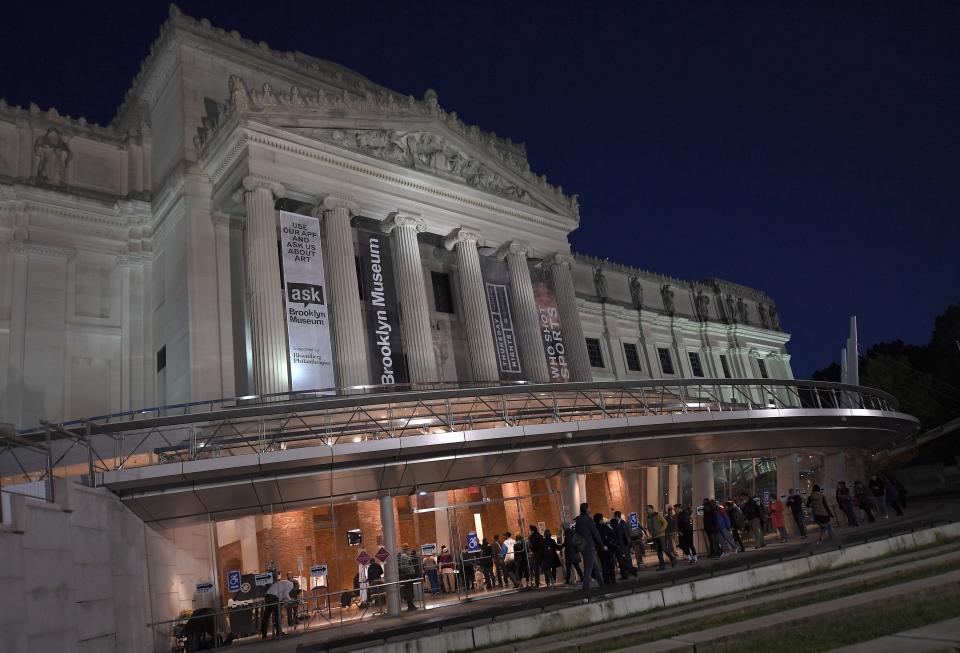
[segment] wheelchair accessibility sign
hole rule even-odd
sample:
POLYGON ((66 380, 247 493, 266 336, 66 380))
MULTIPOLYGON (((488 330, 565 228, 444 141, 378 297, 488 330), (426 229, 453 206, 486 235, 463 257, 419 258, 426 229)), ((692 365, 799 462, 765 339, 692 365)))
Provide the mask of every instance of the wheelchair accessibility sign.
POLYGON ((479 539, 476 532, 469 532, 467 540, 467 548, 468 552, 473 553, 480 552, 481 548, 480 544, 479 539))
POLYGON ((629 525, 631 530, 640 530, 640 524, 639 517, 637 512, 630 512, 629 515, 629 525))
POLYGON ((236 592, 240 591, 241 587, 241 574, 239 570, 229 570, 228 573, 228 592, 236 592))

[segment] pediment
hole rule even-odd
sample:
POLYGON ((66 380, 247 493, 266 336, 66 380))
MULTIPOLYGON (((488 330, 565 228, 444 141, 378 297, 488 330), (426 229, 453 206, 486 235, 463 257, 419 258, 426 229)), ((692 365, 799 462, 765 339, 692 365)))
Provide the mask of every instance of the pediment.
POLYGON ((344 91, 338 95, 319 89, 311 93, 293 85, 288 93, 276 93, 270 84, 265 84, 262 91, 249 90, 243 80, 235 76, 230 79, 230 97, 226 103, 209 107, 195 142, 201 154, 220 127, 234 117, 250 118, 271 126, 392 164, 416 170, 531 206, 580 220, 577 196, 565 196, 561 188, 550 185, 544 176, 531 171, 524 146, 464 124, 455 114, 439 108, 435 93, 428 91, 423 101, 382 90, 376 94, 368 90, 361 96, 344 91))

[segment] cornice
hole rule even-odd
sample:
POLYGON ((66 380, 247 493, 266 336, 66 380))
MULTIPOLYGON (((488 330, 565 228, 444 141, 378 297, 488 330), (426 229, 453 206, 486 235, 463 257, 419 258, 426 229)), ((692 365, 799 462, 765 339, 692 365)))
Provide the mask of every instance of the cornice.
POLYGON ((76 255, 76 249, 50 245, 29 241, 16 240, 8 242, 8 248, 11 253, 25 255, 33 255, 54 258, 70 259, 76 255))

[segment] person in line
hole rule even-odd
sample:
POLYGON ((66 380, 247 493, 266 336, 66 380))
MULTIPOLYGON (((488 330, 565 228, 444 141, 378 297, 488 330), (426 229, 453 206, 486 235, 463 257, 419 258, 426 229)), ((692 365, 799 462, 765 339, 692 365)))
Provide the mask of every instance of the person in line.
POLYGON ((885 484, 877 474, 872 474, 868 482, 869 488, 879 515, 886 519, 888 518, 885 494, 885 484))
POLYGON ((597 567, 597 554, 605 551, 605 547, 595 523, 590 517, 588 503, 584 502, 580 506, 580 513, 574 523, 573 532, 584 540, 583 548, 579 551, 583 559, 584 566, 582 576, 583 582, 582 589, 587 591, 590 587, 591 581, 595 577, 600 587, 604 584, 601 572, 597 567))
POLYGON ((662 571, 666 569, 664 558, 664 553, 669 559, 672 567, 676 567, 676 558, 673 552, 666 544, 666 529, 667 523, 663 516, 658 513, 651 504, 646 507, 647 513, 647 530, 656 547, 658 562, 658 571, 662 571))
POLYGON ((857 507, 864 512, 869 524, 875 523, 875 518, 873 513, 875 506, 871 495, 859 480, 854 482, 853 493, 855 502, 857 507))
POLYGON ((527 541, 527 548, 531 579, 533 586, 538 589, 540 588, 540 581, 541 574, 544 570, 543 560, 544 554, 544 540, 536 525, 531 524, 529 527, 530 531, 527 541))
POLYGON ((300 603, 300 597, 302 593, 299 582, 296 578, 293 577, 292 572, 288 571, 286 574, 286 579, 291 581, 294 586, 290 593, 290 600, 286 606, 286 612, 288 628, 294 628, 298 621, 298 615, 300 603))
POLYGON ((761 526, 762 515, 761 508, 755 500, 747 494, 743 494, 744 502, 743 509, 743 513, 753 537, 755 544, 755 549, 764 547, 766 544, 761 526))
POLYGON ((624 520, 620 511, 614 511, 613 518, 610 523, 616 533, 617 547, 615 553, 617 562, 620 569, 621 580, 626 580, 630 576, 637 578, 637 570, 633 565, 631 559, 631 552, 632 544, 629 525, 624 520))
POLYGON ((678 503, 675 507, 677 512, 678 534, 678 543, 681 550, 691 565, 698 561, 696 549, 694 545, 694 532, 692 518, 692 514, 689 506, 682 506, 678 503))
POLYGON ((400 597, 402 601, 406 602, 408 611, 414 611, 417 609, 414 603, 414 581, 419 577, 418 566, 418 561, 414 553, 408 544, 404 543, 397 557, 400 597))
POLYGON ((803 507, 803 501, 798 490, 795 494, 794 488, 788 488, 788 497, 786 501, 786 506, 790 509, 798 530, 801 539, 807 538, 803 507))
POLYGON ((481 543, 481 556, 478 562, 484 579, 485 589, 489 590, 493 588, 495 583, 493 573, 493 561, 494 557, 493 548, 485 536, 481 543))
POLYGON ((738 553, 738 548, 732 536, 731 531, 732 526, 730 518, 723 504, 715 501, 711 503, 716 511, 719 532, 718 533, 721 549, 721 557, 726 556, 728 547, 733 554, 738 553))
POLYGON ((519 533, 514 544, 514 557, 516 573, 520 583, 519 587, 522 589, 530 586, 530 577, 529 560, 527 554, 526 544, 519 533))
POLYGON ((728 500, 725 505, 726 511, 730 519, 731 526, 730 530, 739 552, 745 552, 745 547, 742 538, 742 533, 746 527, 746 523, 741 510, 735 500, 728 500))
POLYGON ((430 593, 435 596, 441 593, 439 574, 439 569, 437 561, 435 557, 431 555, 424 556, 422 564, 424 573, 430 585, 430 593))
POLYGON ((719 557, 721 554, 718 517, 712 501, 708 498, 704 498, 702 503, 703 511, 702 521, 704 533, 707 539, 709 557, 719 557))
POLYGON ((438 558, 442 588, 445 593, 452 593, 456 592, 456 586, 455 563, 453 555, 449 550, 446 545, 441 545, 440 554, 438 558))
POLYGON ((556 578, 557 568, 561 567, 560 554, 561 547, 553 537, 550 529, 545 529, 543 536, 544 542, 542 563, 547 587, 551 587, 556 584, 556 578))
POLYGON ((777 531, 779 539, 782 543, 788 542, 789 538, 786 527, 785 514, 786 509, 785 505, 786 495, 782 496, 773 500, 770 505, 771 520, 773 527, 777 531))
POLYGON ((601 536, 601 539, 604 545, 604 550, 599 552, 599 556, 604 584, 610 585, 615 584, 615 572, 617 541, 617 537, 612 526, 603 517, 601 513, 594 514, 594 522, 601 536))
POLYGON ((494 541, 491 547, 493 554, 492 558, 494 574, 497 586, 502 587, 504 586, 504 563, 502 555, 502 545, 499 534, 494 534, 494 541))
POLYGON ((673 506, 667 506, 664 516, 667 522, 667 527, 666 531, 667 537, 667 545, 675 552, 677 548, 677 536, 678 532, 677 517, 673 506))
POLYGON ((511 582, 514 588, 519 588, 520 584, 516 568, 515 551, 515 546, 516 542, 509 531, 504 534, 504 538, 501 548, 501 557, 504 562, 504 570, 505 578, 511 582))
POLYGON ((822 491, 819 485, 814 485, 812 494, 808 498, 807 503, 807 507, 811 509, 815 522, 819 525, 818 543, 822 542, 825 530, 829 538, 833 537, 832 523, 831 522, 834 516, 822 491))
POLYGON ((902 516, 903 514, 900 504, 900 497, 897 485, 890 477, 885 477, 884 482, 884 496, 888 505, 893 508, 897 516, 902 516))
POLYGON ((580 549, 578 549, 575 543, 575 536, 579 539, 580 535, 576 535, 572 527, 568 526, 564 531, 563 540, 563 548, 565 571, 565 581, 567 585, 573 584, 571 571, 575 570, 577 574, 577 578, 576 582, 582 583, 583 579, 583 571, 580 565, 581 559, 580 549))
POLYGON ((846 485, 845 481, 838 481, 837 488, 835 493, 837 504, 840 509, 845 515, 849 526, 855 527, 859 525, 854 509, 853 500, 853 495, 850 488, 846 485))
POLYGON ((286 635, 282 632, 280 609, 281 603, 290 601, 290 594, 294 589, 293 581, 281 579, 270 585, 264 597, 264 604, 261 618, 260 635, 261 639, 267 638, 268 621, 272 620, 273 628, 273 637, 278 638, 286 635))

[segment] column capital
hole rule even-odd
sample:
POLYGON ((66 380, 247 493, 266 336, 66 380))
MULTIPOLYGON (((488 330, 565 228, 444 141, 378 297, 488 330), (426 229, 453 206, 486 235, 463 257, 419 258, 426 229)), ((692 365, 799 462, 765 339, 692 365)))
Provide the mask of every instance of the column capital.
POLYGON ((530 256, 533 250, 530 244, 524 241, 517 240, 513 240, 505 243, 498 248, 496 255, 501 258, 516 254, 521 254, 526 258, 530 256))
POLYGON ((324 211, 331 211, 337 209, 345 208, 349 211, 351 216, 359 214, 359 206, 353 198, 346 195, 338 195, 332 194, 324 197, 320 204, 324 211))
POLYGON ((242 185, 245 191, 251 192, 261 188, 265 188, 271 191, 275 198, 280 198, 284 197, 286 193, 286 189, 281 183, 261 177, 253 175, 247 175, 242 181, 242 185))
POLYGON ((566 265, 572 267, 575 262, 573 255, 558 252, 546 257, 546 262, 549 266, 566 265))
POLYGON ((478 231, 459 227, 451 231, 445 239, 443 244, 447 250, 452 250, 460 243, 473 243, 474 247, 481 246, 483 242, 482 234, 478 231))
POLYGON ((387 234, 397 228, 409 228, 413 229, 418 233, 424 232, 426 229, 425 221, 417 214, 398 210, 389 214, 386 220, 381 223, 382 228, 387 234))

